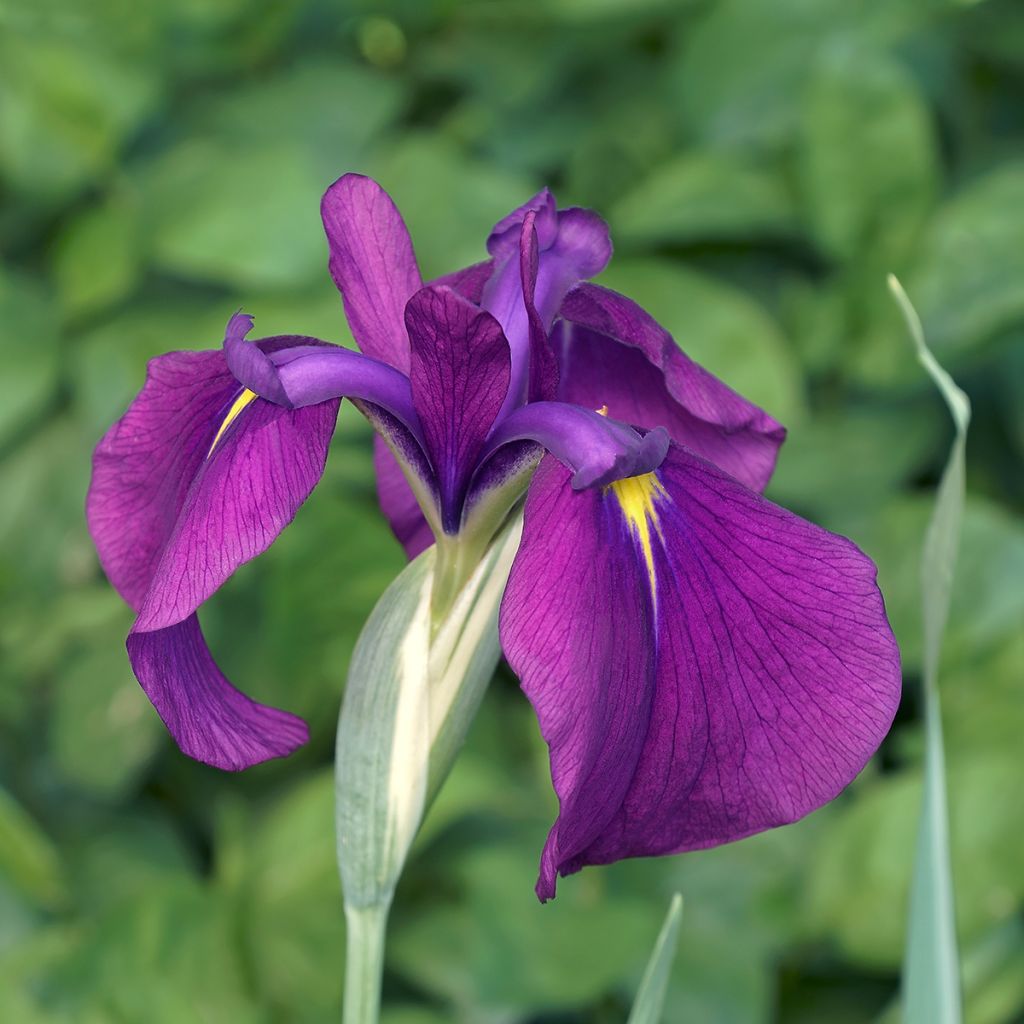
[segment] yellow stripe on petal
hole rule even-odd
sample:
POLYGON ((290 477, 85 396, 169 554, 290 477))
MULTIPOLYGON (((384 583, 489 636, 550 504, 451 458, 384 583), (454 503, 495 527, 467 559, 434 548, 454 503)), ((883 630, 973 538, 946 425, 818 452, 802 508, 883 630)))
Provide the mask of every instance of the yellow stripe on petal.
POLYGON ((659 541, 663 540, 657 503, 668 498, 667 493, 654 472, 644 474, 615 481, 605 488, 605 493, 610 491, 616 498, 631 532, 639 547, 647 568, 653 604, 657 604, 656 587, 656 572, 653 547, 653 536, 656 535, 659 541))
POLYGON ((258 397, 256 393, 247 388, 241 392, 232 405, 220 426, 207 454, 207 458, 210 457, 225 432, 250 403, 258 397))

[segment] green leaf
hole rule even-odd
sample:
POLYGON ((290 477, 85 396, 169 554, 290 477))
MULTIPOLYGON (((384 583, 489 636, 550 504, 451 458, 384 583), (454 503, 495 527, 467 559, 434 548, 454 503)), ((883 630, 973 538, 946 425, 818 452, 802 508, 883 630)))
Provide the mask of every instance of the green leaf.
POLYGON ((682 911, 682 896, 677 893, 673 897, 665 920, 644 974, 637 996, 626 1024, 656 1024, 660 1021, 673 959, 675 954, 682 911))
POLYGON ((962 1017, 962 999, 954 911, 945 762, 938 678, 943 633, 948 616, 964 507, 966 435, 971 414, 970 400, 935 359, 926 344, 919 319, 902 288, 893 276, 889 285, 904 314, 918 357, 946 401, 957 430, 954 443, 938 488, 934 513, 925 537, 921 576, 924 633, 923 682, 925 709, 926 752, 923 805, 911 888, 907 950, 903 982, 904 1017, 907 1024, 958 1024, 962 1017))
POLYGON ((166 733, 133 675, 123 646, 132 617, 126 608, 103 624, 90 639, 89 648, 78 651, 61 673, 56 686, 51 724, 51 750, 54 765, 71 786, 88 791, 101 798, 115 799, 126 793, 135 782, 166 733))
POLYGON ((261 1003, 277 1007, 290 1020, 312 1024, 335 1016, 341 1003, 345 931, 332 822, 334 814, 334 789, 332 772, 324 769, 280 794, 254 824, 246 826, 240 834, 243 875, 240 902, 247 951, 261 1003))
MULTIPOLYGON (((918 241, 917 257, 902 276, 913 297, 931 347, 948 365, 958 366, 983 353, 988 346, 997 344, 1024 322, 1024 164, 1010 161, 973 180, 937 210, 918 241)), ((917 383, 917 371, 901 339, 906 328, 891 307, 875 307, 865 300, 868 324, 857 344, 850 346, 850 366, 855 375, 872 385, 917 383)))
POLYGON ((146 1021, 155 1024, 180 1024, 184 1021, 231 1021, 240 1024, 269 1024, 271 1014, 251 998, 239 945, 234 909, 221 891, 193 880, 179 879, 152 886, 137 898, 121 903, 86 924, 79 947, 48 980, 71 1019, 79 1019, 86 1010, 103 1010, 110 1021, 146 1021))
POLYGON ((89 209, 70 221, 58 240, 54 257, 54 272, 59 300, 66 318, 73 318, 95 313, 126 298, 136 287, 142 272, 142 243, 137 206, 133 200, 125 196, 115 195, 105 202, 89 209))
POLYGON ((60 198, 110 170, 122 139, 156 102, 158 86, 146 63, 132 64, 74 38, 70 32, 67 38, 24 35, 6 29, 0 37, 0 174, 19 191, 45 199, 60 198))
POLYGON ((370 172, 391 194, 407 222, 424 277, 428 279, 487 258, 484 242, 492 226, 511 209, 537 191, 536 183, 525 178, 470 159, 453 144, 438 134, 411 133, 374 157, 370 164, 370 172))
POLYGON ((641 965, 650 940, 650 901, 628 891, 616 893, 597 872, 560 881, 558 899, 543 907, 535 898, 536 865, 544 828, 540 822, 526 840, 507 836, 489 844, 475 842, 459 852, 447 851, 445 862, 447 885, 430 887, 415 904, 399 900, 389 941, 389 964, 427 991, 469 1010, 469 1018, 483 1020, 498 1012, 524 1017, 539 1007, 568 1008, 594 1001, 622 986, 641 965))
POLYGON ((235 145, 229 140, 194 138, 160 155, 138 179, 155 262, 162 269, 194 280, 219 282, 243 288, 288 287, 315 281, 324 273, 325 249, 319 218, 319 199, 326 183, 308 153, 277 141, 235 145), (273 202, 267 202, 268 189, 272 190, 273 202))
POLYGON ((803 102, 798 165, 810 224, 826 252, 848 260, 867 247, 885 246, 890 253, 900 254, 912 242, 930 208, 937 189, 938 161, 929 112, 911 77, 890 57, 873 49, 838 44, 822 51, 816 60, 803 102))
POLYGON ((817 55, 834 43, 876 45, 898 40, 928 15, 929 6, 939 7, 944 0, 901 0, 852 6, 840 0, 797 0, 767 5, 757 0, 726 0, 711 6, 686 37, 674 88, 681 123, 703 140, 732 144, 781 145, 790 139, 799 110, 799 101, 817 55))
POLYGON ((0 355, 4 368, 0 381, 0 445, 32 422, 32 418, 41 412, 56 389, 59 370, 58 330, 50 299, 35 281, 22 275, 8 274, 0 266, 0 355))
POLYGON ((609 212, 609 219, 616 242, 647 244, 668 242, 683 243, 705 240, 729 240, 796 235, 798 228, 794 205, 781 175, 765 163, 727 152, 698 151, 679 156, 661 165, 632 188, 609 212))
POLYGON ((0 787, 0 875, 6 876, 21 893, 39 907, 45 909, 58 909, 68 900, 63 866, 57 850, 47 835, 10 794, 0 787))

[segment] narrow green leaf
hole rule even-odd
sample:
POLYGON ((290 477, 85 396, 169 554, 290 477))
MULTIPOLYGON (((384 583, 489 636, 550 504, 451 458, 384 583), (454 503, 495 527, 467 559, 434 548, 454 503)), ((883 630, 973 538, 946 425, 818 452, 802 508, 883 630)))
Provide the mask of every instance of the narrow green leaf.
POLYGON ((959 961, 956 936, 940 700, 937 682, 942 637, 948 615, 964 504, 966 431, 970 420, 970 400, 932 356, 925 342, 919 318, 896 278, 890 275, 889 286, 904 315, 919 358, 945 399, 956 427, 956 436, 938 488, 934 512, 925 536, 921 575, 924 631, 923 678, 926 741, 924 795, 911 888, 910 911, 903 983, 903 1004, 905 1024, 958 1024, 963 1019, 959 961))
POLYGON ((62 864, 56 847, 41 828, 5 789, 0 788, 0 881, 6 876, 20 892, 40 907, 47 909, 58 909, 67 901, 67 894, 62 864))
POLYGON ((627 1024, 656 1024, 660 1020, 672 963, 676 949, 682 910, 682 896, 677 892, 673 897, 662 928, 647 966, 627 1024))

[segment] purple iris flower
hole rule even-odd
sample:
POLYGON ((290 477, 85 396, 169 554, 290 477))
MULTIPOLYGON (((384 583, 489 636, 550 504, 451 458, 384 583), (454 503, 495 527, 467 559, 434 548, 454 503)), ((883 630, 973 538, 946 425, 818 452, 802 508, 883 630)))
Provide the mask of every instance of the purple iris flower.
POLYGON ((500 610, 501 647, 540 719, 560 808, 542 854, 538 896, 553 897, 557 878, 591 864, 712 846, 798 819, 838 794, 862 768, 889 728, 901 692, 899 658, 870 560, 851 544, 762 498, 785 433, 778 423, 687 358, 664 329, 629 299, 588 282, 612 255, 606 225, 589 210, 559 210, 546 190, 498 223, 487 242, 490 259, 423 287, 405 224, 387 194, 369 178, 346 174, 327 191, 322 204, 332 272, 361 354, 297 335, 246 342, 250 317, 231 317, 221 351, 171 353, 152 360, 143 391, 97 447, 87 515, 104 570, 138 616, 126 643, 135 674, 184 753, 220 768, 238 769, 294 751, 308 736, 302 720, 248 699, 223 676, 203 642, 196 611, 240 565, 268 548, 321 477, 340 400, 350 398, 377 429, 376 462, 381 506, 410 557, 438 543, 436 601, 459 587, 481 552, 525 497, 525 527, 500 610))

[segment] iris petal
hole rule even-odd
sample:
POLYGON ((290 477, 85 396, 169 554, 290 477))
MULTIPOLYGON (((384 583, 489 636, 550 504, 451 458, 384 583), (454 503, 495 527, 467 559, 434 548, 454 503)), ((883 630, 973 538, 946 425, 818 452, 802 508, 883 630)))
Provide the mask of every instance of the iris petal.
POLYGON ((126 644, 136 677, 182 751, 197 760, 225 770, 239 770, 272 758, 286 756, 308 741, 308 729, 302 720, 286 712, 257 703, 238 691, 225 677, 212 658, 200 629, 197 616, 193 614, 179 623, 153 632, 131 633, 126 644))
POLYGON ((336 400, 297 410, 285 409, 260 399, 251 404, 195 473, 158 559, 134 629, 146 631, 164 628, 185 619, 229 578, 236 568, 266 550, 310 494, 322 474, 339 404, 336 400))
POLYGON ((687 357, 671 337, 651 316, 626 297, 595 285, 581 284, 567 295, 551 342, 559 364, 559 399, 591 407, 607 406, 611 416, 644 427, 664 425, 674 440, 716 463, 743 483, 756 490, 763 490, 772 474, 785 431, 780 424, 687 357))
POLYGON ((608 483, 621 478, 648 472, 661 464, 668 447, 668 434, 660 427, 644 434, 594 411, 565 403, 551 402, 534 402, 520 408, 499 423, 488 441, 477 476, 487 477, 488 462, 506 446, 521 441, 535 441, 573 471, 572 486, 577 489, 608 483))
POLYGON ((466 488, 485 441, 506 396, 509 384, 509 346, 496 320, 449 289, 430 286, 417 293, 406 308, 406 320, 412 347, 411 376, 414 402, 423 430, 425 449, 431 461, 440 488, 443 525, 446 532, 457 533, 466 488))
POLYGON ((644 500, 629 506, 613 488, 573 491, 565 468, 546 458, 529 488, 523 539, 503 602, 500 626, 503 649, 537 712, 551 758, 552 777, 561 808, 543 852, 538 894, 544 900, 554 895, 556 876, 625 857, 661 854, 712 846, 798 819, 838 794, 864 766, 890 726, 900 693, 899 657, 875 580, 875 567, 853 544, 776 507, 688 449, 672 446, 644 500))
POLYGON ((422 284, 409 234, 401 216, 388 194, 373 180, 357 174, 345 174, 326 191, 321 204, 321 213, 330 248, 329 269, 343 299, 346 315, 354 337, 363 353, 408 373, 409 347, 403 317, 406 303, 422 284))

